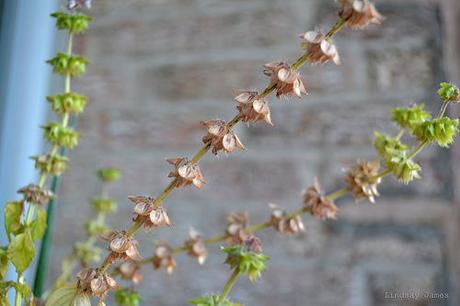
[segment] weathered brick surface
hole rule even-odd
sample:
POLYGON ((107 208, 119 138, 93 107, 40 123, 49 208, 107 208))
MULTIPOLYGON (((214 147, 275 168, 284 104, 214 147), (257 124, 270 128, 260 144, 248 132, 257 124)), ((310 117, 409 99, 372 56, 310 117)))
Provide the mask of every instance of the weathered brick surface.
MULTIPOLYGON (((235 113, 233 91, 240 88, 261 89, 268 83, 261 66, 266 62, 294 58, 300 54, 298 34, 318 26, 326 30, 335 20, 333 1, 308 0, 244 1, 186 0, 99 0, 94 6, 95 21, 88 35, 80 39, 91 62, 87 75, 77 81, 76 89, 89 95, 91 102, 78 124, 82 134, 80 146, 72 154, 71 170, 65 175, 60 202, 52 277, 58 274, 60 260, 70 248, 70 242, 83 237, 82 224, 90 212, 86 201, 99 190, 93 169, 106 165, 116 165, 124 172, 123 180, 110 190, 120 204, 119 211, 110 221, 117 229, 129 226, 132 208, 125 197, 134 194, 157 195, 168 182, 166 176, 170 169, 164 158, 192 155, 199 148, 203 131, 198 122, 205 119, 230 119, 235 113)), ((207 183, 203 191, 190 188, 173 193, 165 202, 174 224, 172 228, 139 235, 142 255, 150 256, 154 241, 167 240, 176 246, 184 240, 191 225, 204 233, 220 233, 228 213, 235 210, 249 210, 252 223, 267 219, 269 201, 295 209, 300 205, 302 189, 317 176, 329 192, 343 185, 343 168, 351 166, 356 158, 373 158, 372 133, 377 129, 393 134, 396 130, 389 120, 388 110, 392 107, 423 101, 431 111, 438 107, 433 93, 437 83, 444 79, 442 19, 438 2, 426 0, 396 1, 377 1, 387 20, 380 26, 372 26, 364 31, 342 31, 335 39, 344 64, 306 67, 301 73, 312 94, 300 101, 270 98, 274 128, 259 124, 249 128, 241 124, 236 130, 248 150, 215 157, 209 154, 201 164, 207 183)), ((339 220, 325 223, 306 217, 307 234, 286 238, 272 231, 261 233, 266 251, 272 258, 263 280, 251 286, 246 280, 240 280, 230 296, 247 305, 277 306, 282 305, 457 305, 454 269, 458 224, 452 203, 454 173, 449 152, 431 147, 418 158, 424 167, 423 178, 405 187, 389 178, 381 187, 382 196, 376 205, 350 202, 350 197, 340 201, 339 220), (385 291, 416 290, 431 293, 449 293, 449 299, 398 300, 385 298, 385 291)), ((184 255, 178 256, 178 272, 169 277, 162 271, 153 273, 147 266, 141 291, 144 295, 143 305, 185 305, 187 298, 220 291, 228 275, 217 245, 213 245, 208 263, 203 267, 184 255)))

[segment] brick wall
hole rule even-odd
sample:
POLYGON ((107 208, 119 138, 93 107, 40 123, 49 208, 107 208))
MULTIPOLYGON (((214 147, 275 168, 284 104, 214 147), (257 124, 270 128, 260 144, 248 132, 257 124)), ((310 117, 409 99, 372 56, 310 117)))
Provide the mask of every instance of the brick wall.
MULTIPOLYGON (((119 213, 110 220, 119 229, 129 226, 132 207, 125 197, 135 194, 157 195, 166 185, 169 168, 164 158, 193 154, 198 148, 203 131, 198 122, 204 119, 229 119, 234 115, 233 88, 262 89, 268 81, 262 74, 262 65, 269 61, 293 59, 300 55, 298 33, 318 27, 326 31, 336 18, 333 0, 254 0, 250 1, 182 0, 96 0, 92 14, 96 19, 89 33, 79 40, 91 62, 87 75, 77 82, 77 89, 89 95, 91 103, 79 123, 81 143, 72 155, 71 171, 65 175, 59 210, 52 277, 59 273, 59 261, 69 250, 70 242, 83 237, 82 223, 90 211, 86 200, 99 190, 92 169, 110 164, 122 168, 123 180, 111 190, 120 203, 119 213)), ((270 101, 274 126, 237 127, 247 151, 219 157, 207 156, 201 165, 208 183, 201 192, 192 188, 176 192, 165 201, 175 227, 138 235, 143 256, 150 256, 155 241, 168 240, 174 245, 182 243, 191 224, 205 234, 220 232, 226 216, 231 211, 247 209, 255 223, 267 219, 267 202, 275 202, 292 209, 300 205, 300 191, 317 176, 329 192, 342 186, 343 169, 357 158, 372 158, 371 134, 375 128, 394 133, 395 128, 389 121, 389 108, 423 101, 431 111, 437 107, 434 90, 439 82, 448 78, 445 69, 455 56, 446 55, 446 46, 455 35, 444 30, 455 18, 444 18, 445 4, 428 0, 378 1, 378 7, 387 18, 381 26, 373 26, 364 31, 342 31, 335 39, 344 64, 308 67, 301 71, 311 94, 300 101, 270 101)), ((271 231, 261 234, 267 254, 272 257, 269 268, 261 281, 251 286, 241 279, 231 295, 238 301, 251 306, 308 305, 402 305, 400 300, 384 299, 384 291, 419 289, 428 292, 448 292, 449 299, 406 301, 404 305, 455 305, 456 283, 458 214, 454 199, 453 164, 450 152, 432 147, 422 154, 423 178, 405 187, 388 178, 382 186, 382 195, 377 204, 355 203, 349 198, 339 201, 341 210, 337 221, 323 223, 311 218, 306 218, 307 234, 286 238, 271 231)), ((141 291, 145 298, 143 305, 184 305, 189 297, 220 291, 228 275, 217 246, 212 246, 209 262, 203 267, 184 255, 178 257, 178 268, 173 276, 146 268, 141 291)), ((448 50, 455 52, 454 43, 448 50)))

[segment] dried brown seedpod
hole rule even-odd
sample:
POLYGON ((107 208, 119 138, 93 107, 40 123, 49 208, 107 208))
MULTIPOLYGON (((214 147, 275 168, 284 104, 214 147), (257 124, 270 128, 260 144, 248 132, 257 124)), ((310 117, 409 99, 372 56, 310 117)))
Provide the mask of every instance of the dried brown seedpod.
POLYGON ((299 215, 293 216, 291 217, 287 215, 286 211, 275 204, 272 203, 268 205, 272 209, 271 215, 271 219, 270 221, 273 227, 278 231, 283 234, 295 234, 306 230, 305 229, 302 219, 299 215))
POLYGON ((38 185, 30 184, 22 188, 17 191, 18 193, 23 195, 24 198, 27 202, 36 204, 43 205, 47 204, 50 199, 54 197, 54 193, 49 190, 45 190, 41 188, 38 185))
POLYGON ((149 230, 155 227, 171 226, 170 219, 166 211, 166 209, 161 206, 155 206, 155 201, 152 197, 140 196, 130 196, 127 198, 135 204, 134 211, 134 221, 138 221, 143 223, 145 229, 149 230))
POLYGON ((111 256, 115 259, 118 258, 122 260, 132 259, 133 260, 140 260, 140 255, 138 249, 138 242, 134 239, 127 235, 126 231, 115 231, 106 237, 102 237, 109 242, 109 248, 111 252, 111 256))
POLYGON ((170 172, 167 177, 173 177, 177 179, 176 187, 178 188, 188 186, 192 184, 198 188, 202 188, 205 183, 202 173, 198 164, 192 162, 187 158, 177 158, 173 159, 167 159, 168 163, 172 164, 175 168, 175 170, 170 172))
POLYGON ((242 244, 248 236, 245 230, 247 226, 249 215, 247 211, 243 212, 229 214, 228 220, 228 224, 226 230, 226 240, 227 244, 231 245, 242 244))
POLYGON ((207 130, 207 135, 203 137, 203 143, 210 146, 213 154, 217 155, 220 150, 224 150, 225 152, 229 153, 233 152, 236 148, 245 149, 244 145, 243 145, 238 137, 229 127, 225 121, 221 120, 210 120, 208 121, 202 121, 201 123, 207 130))
POLYGON ((269 63, 264 65, 264 74, 270 77, 271 85, 275 87, 276 91, 276 96, 279 97, 283 95, 294 95, 300 98, 301 96, 308 94, 297 70, 293 69, 289 64, 282 62, 275 62, 273 63, 269 63))
POLYGON ((325 35, 318 31, 310 31, 300 35, 301 38, 305 39, 305 42, 301 45, 307 50, 309 61, 312 63, 325 63, 331 60, 336 64, 340 64, 340 59, 339 54, 336 47, 331 39, 327 39, 325 35))
POLYGON ((328 199, 321 194, 321 189, 319 183, 317 179, 315 179, 313 185, 308 187, 303 193, 304 201, 304 206, 305 210, 309 212, 314 216, 319 218, 323 220, 328 219, 336 219, 336 215, 338 209, 334 202, 328 199))
POLYGON ((189 233, 190 239, 189 239, 185 242, 185 246, 189 255, 197 258, 199 264, 204 264, 208 255, 208 251, 206 247, 206 244, 203 238, 194 228, 190 228, 189 233))
POLYGON ((173 256, 173 252, 171 247, 167 244, 165 243, 161 243, 156 247, 152 261, 152 263, 155 269, 166 268, 168 274, 172 274, 177 264, 173 256))
POLYGON ((235 101, 239 104, 237 107, 238 110, 243 122, 255 122, 264 121, 269 124, 273 126, 271 119, 271 115, 269 107, 267 101, 263 98, 259 96, 257 92, 251 91, 242 91, 235 97, 235 101))
POLYGON ((366 198, 372 203, 376 202, 375 201, 375 197, 379 196, 377 188, 378 184, 381 182, 381 178, 377 177, 379 173, 380 166, 380 162, 377 160, 372 161, 358 160, 356 165, 347 172, 346 177, 346 182, 350 191, 355 199, 358 200, 366 198))
POLYGON ((106 273, 97 273, 96 269, 91 269, 85 268, 77 273, 76 277, 77 279, 77 287, 79 291, 80 291, 99 298, 101 302, 104 300, 109 290, 117 287, 116 281, 110 276, 106 273))
POLYGON ((136 261, 128 259, 122 263, 121 264, 117 269, 117 271, 124 279, 132 281, 134 284, 138 284, 143 280, 143 276, 141 273, 141 267, 138 261, 136 261))
POLYGON ((379 24, 385 19, 377 10, 374 5, 367 0, 341 0, 339 1, 342 5, 342 10, 339 12, 339 16, 346 21, 347 26, 353 29, 360 29, 365 27, 372 23, 379 24))

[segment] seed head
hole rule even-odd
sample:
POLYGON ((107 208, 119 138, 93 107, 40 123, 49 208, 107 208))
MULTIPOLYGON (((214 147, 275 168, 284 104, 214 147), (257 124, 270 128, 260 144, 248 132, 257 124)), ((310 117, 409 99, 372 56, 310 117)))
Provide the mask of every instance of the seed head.
POLYGON ((189 234, 190 238, 190 239, 185 242, 185 245, 187 249, 190 256, 196 257, 198 261, 201 266, 205 262, 208 255, 208 253, 205 242, 203 238, 194 228, 190 228, 189 234))
POLYGON ((245 229, 247 226, 249 216, 247 210, 246 212, 232 213, 228 218, 228 224, 226 230, 226 240, 227 244, 232 245, 236 245, 241 244, 247 239, 248 235, 245 231, 245 229))
POLYGON ((192 184, 198 188, 202 188, 205 183, 204 178, 200 169, 199 165, 188 160, 188 158, 176 158, 166 160, 175 167, 175 170, 170 172, 167 177, 173 177, 177 179, 177 183, 176 187, 178 188, 188 186, 192 184))
POLYGON ((281 233, 286 235, 290 234, 294 234, 305 231, 305 228, 301 218, 298 216, 288 217, 286 211, 275 204, 271 203, 269 205, 272 211, 271 214, 271 223, 274 228, 281 233))
POLYGON ((298 73, 295 69, 291 68, 287 63, 281 62, 276 63, 269 63, 264 65, 264 74, 270 77, 271 85, 275 87, 276 91, 276 95, 278 98, 283 95, 294 95, 300 98, 302 97, 302 94, 307 94, 306 90, 302 81, 298 73))
POLYGON ((347 26, 352 29, 361 29, 367 26, 372 23, 375 24, 379 24, 385 19, 376 9, 374 5, 367 0, 338 0, 342 5, 341 11, 339 12, 339 16, 346 21, 347 26))
POLYGON ((143 223, 145 230, 149 230, 155 227, 171 226, 170 219, 166 211, 166 209, 161 206, 158 206, 154 204, 155 199, 151 197, 141 196, 130 196, 127 198, 135 204, 134 211, 134 216, 133 221, 139 221, 143 223))
POLYGON ((118 258, 124 261, 128 259, 136 260, 140 260, 140 255, 138 249, 138 242, 134 239, 126 234, 126 231, 115 231, 106 237, 102 237, 109 242, 109 249, 112 252, 110 256, 114 259, 118 258))
POLYGON ((143 275, 141 273, 141 268, 138 262, 130 259, 129 259, 121 263, 121 264, 117 269, 117 270, 121 275, 124 279, 132 281, 136 285, 140 283, 143 279, 143 275))
POLYGON ((321 194, 320 186, 318 180, 315 178, 313 185, 309 187, 305 190, 303 194, 304 200, 304 209, 309 212, 314 216, 319 218, 323 220, 330 219, 336 219, 336 216, 338 208, 333 201, 329 200, 321 194))
POLYGON ((267 101, 263 98, 259 96, 257 92, 249 91, 244 91, 235 96, 235 101, 239 104, 237 107, 238 110, 243 122, 255 122, 264 121, 269 124, 273 126, 271 118, 270 110, 267 101))
POLYGON ((41 205, 45 205, 50 199, 54 197, 54 194, 49 190, 45 190, 41 188, 38 185, 30 184, 18 190, 17 193, 22 194, 25 200, 30 203, 41 205))
POLYGON ((161 243, 156 247, 152 262, 155 269, 166 268, 168 274, 172 274, 177 264, 174 258, 173 257, 173 253, 172 249, 169 245, 165 243, 161 243))
POLYGON ((233 152, 236 148, 245 149, 244 145, 243 145, 238 137, 228 126, 225 121, 221 120, 210 120, 208 121, 202 121, 201 123, 207 130, 207 135, 203 137, 203 143, 210 146, 213 154, 217 155, 220 150, 224 150, 225 152, 229 153, 233 152))
POLYGON ((106 273, 97 273, 96 269, 91 269, 85 268, 77 273, 77 288, 82 292, 99 298, 102 303, 110 289, 114 289, 117 285, 116 281, 106 273))
POLYGON ((325 63, 331 60, 336 64, 340 64, 340 59, 339 54, 336 47, 330 39, 326 39, 325 35, 318 31, 310 31, 300 35, 301 38, 305 39, 305 42, 302 44, 305 50, 306 49, 309 56, 310 62, 315 63, 325 63))
POLYGON ((375 203, 375 197, 379 196, 377 188, 378 184, 381 182, 381 178, 376 178, 379 172, 380 166, 379 160, 371 161, 358 160, 356 165, 347 172, 346 177, 346 182, 350 191, 356 200, 367 198, 371 203, 375 203))

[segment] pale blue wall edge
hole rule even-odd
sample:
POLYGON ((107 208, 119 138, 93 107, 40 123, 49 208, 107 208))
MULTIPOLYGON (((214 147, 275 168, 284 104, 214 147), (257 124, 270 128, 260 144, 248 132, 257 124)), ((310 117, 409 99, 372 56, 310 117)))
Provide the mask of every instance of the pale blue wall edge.
MULTIPOLYGON (((37 174, 29 157, 43 151, 42 132, 39 127, 45 123, 47 115, 47 105, 45 97, 50 94, 51 69, 44 62, 55 54, 55 45, 56 31, 54 27, 54 20, 48 16, 59 8, 58 0, 5 0, 1 18, 0 37, 0 204, 3 217, 3 207, 5 202, 19 198, 15 191, 19 188, 36 180, 37 174)), ((6 245, 6 239, 3 228, 4 222, 1 216, 0 245, 6 245)), ((15 274, 11 270, 8 277, 15 278, 15 274)))

